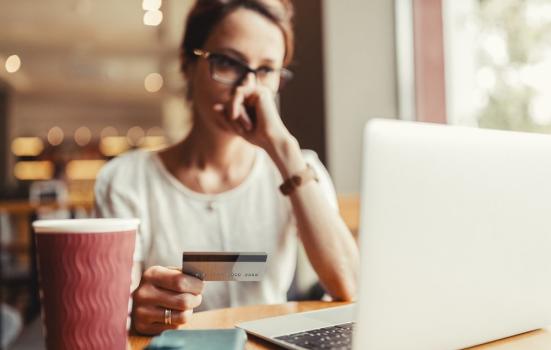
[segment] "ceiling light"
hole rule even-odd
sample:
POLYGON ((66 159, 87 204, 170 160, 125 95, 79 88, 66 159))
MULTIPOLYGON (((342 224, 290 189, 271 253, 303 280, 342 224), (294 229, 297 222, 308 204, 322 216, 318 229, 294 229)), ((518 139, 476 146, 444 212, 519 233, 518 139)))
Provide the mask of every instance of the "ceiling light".
POLYGON ((78 145, 82 147, 82 146, 86 146, 91 140, 92 136, 92 134, 89 128, 83 126, 77 129, 74 134, 74 139, 77 144, 78 145))
POLYGON ((139 146, 143 141, 145 134, 144 130, 140 127, 139 126, 135 126, 131 128, 130 128, 127 133, 127 139, 129 144, 133 146, 139 146))
POLYGON ((143 0, 142 5, 143 10, 146 10, 150 11, 159 10, 162 4, 162 0, 143 0))
POLYGON ((20 161, 15 164, 14 169, 14 176, 19 180, 48 180, 52 178, 54 173, 54 164, 50 161, 20 161))
POLYGON ((63 142, 64 138, 64 134, 63 130, 59 127, 56 126, 51 128, 48 132, 47 137, 48 142, 53 146, 57 146, 61 144, 63 142))
POLYGON ((44 148, 43 143, 41 139, 37 137, 17 137, 12 141, 11 146, 12 153, 16 156, 20 157, 25 156, 38 156, 42 152, 44 148))
POLYGON ((163 84, 163 80, 162 76, 158 73, 151 73, 146 76, 146 77, 144 81, 144 85, 146 90, 149 92, 153 93, 158 91, 162 88, 163 84))
POLYGON ((8 73, 13 73, 17 72, 20 68, 21 64, 21 61, 18 55, 12 55, 7 58, 7 59, 5 63, 5 68, 8 73))
POLYGON ((163 19, 163 15, 161 11, 159 10, 154 10, 150 11, 146 11, 143 18, 143 22, 145 25, 152 26, 157 26, 161 23, 163 19))
POLYGON ((109 126, 107 127, 106 127, 101 131, 100 136, 102 138, 113 136, 118 136, 118 131, 115 127, 109 126))
POLYGON ((141 142, 140 148, 145 149, 151 151, 156 151, 164 148, 168 145, 165 137, 163 136, 145 136, 142 143, 141 142))
POLYGON ((99 147, 100 151, 104 156, 109 157, 113 157, 123 153, 127 151, 130 147, 127 138, 124 136, 106 136, 101 139, 99 147))
POLYGON ((101 169, 106 162, 105 160, 73 160, 67 163, 66 170, 67 177, 71 180, 94 180, 101 169))

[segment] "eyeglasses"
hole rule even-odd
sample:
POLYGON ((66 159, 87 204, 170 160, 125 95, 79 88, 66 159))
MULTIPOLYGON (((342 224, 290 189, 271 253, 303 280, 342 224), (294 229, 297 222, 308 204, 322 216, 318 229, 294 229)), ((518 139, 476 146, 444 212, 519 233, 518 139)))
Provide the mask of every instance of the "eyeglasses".
POLYGON ((239 60, 220 53, 213 53, 200 49, 194 49, 193 54, 207 60, 209 64, 210 72, 212 79, 223 84, 235 86, 241 83, 249 73, 253 73, 258 83, 267 86, 273 86, 279 84, 280 90, 284 84, 292 78, 292 72, 284 68, 277 69, 264 66, 254 69, 251 68, 239 60))

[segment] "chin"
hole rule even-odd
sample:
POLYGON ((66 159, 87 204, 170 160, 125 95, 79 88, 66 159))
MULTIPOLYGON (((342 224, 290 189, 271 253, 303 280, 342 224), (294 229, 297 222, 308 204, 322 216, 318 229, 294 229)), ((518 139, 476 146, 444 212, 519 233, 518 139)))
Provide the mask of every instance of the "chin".
POLYGON ((209 116, 210 118, 210 122, 204 124, 206 125, 203 125, 214 133, 218 134, 222 137, 235 137, 239 136, 235 134, 235 132, 227 127, 221 119, 220 117, 215 115, 216 116, 209 116))

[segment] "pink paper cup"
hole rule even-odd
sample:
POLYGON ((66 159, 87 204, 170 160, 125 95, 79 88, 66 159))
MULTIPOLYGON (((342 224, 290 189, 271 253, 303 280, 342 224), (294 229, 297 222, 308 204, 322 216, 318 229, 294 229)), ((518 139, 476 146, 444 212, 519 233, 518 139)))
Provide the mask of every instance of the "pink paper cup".
POLYGON ((103 349, 126 349, 127 341, 127 333, 126 326, 130 294, 131 274, 138 219, 75 219, 73 220, 40 220, 33 223, 36 238, 42 314, 47 350, 103 349))

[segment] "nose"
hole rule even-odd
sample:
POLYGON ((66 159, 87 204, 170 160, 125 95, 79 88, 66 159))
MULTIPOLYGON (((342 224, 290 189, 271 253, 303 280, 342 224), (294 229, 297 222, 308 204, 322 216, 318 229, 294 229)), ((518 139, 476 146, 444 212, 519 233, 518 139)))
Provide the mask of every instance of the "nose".
POLYGON ((254 72, 248 72, 241 81, 239 85, 247 88, 253 88, 256 86, 257 82, 256 76, 254 72))

